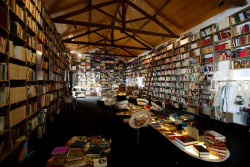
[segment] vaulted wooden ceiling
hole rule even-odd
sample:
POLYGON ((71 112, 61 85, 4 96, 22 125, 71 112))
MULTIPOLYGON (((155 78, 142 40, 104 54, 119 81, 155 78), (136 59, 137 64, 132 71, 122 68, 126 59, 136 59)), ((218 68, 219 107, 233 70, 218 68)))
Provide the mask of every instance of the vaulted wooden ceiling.
POLYGON ((236 0, 226 1, 223 5, 219 6, 219 0, 62 0, 42 0, 45 7, 55 25, 58 32, 61 36, 65 43, 65 46, 71 51, 73 56, 77 53, 83 53, 90 52, 97 48, 104 51, 107 53, 111 52, 117 55, 125 55, 127 60, 137 56, 145 51, 150 50, 156 46, 172 38, 178 37, 179 34, 197 25, 215 15, 235 5, 234 2, 239 2, 236 0))

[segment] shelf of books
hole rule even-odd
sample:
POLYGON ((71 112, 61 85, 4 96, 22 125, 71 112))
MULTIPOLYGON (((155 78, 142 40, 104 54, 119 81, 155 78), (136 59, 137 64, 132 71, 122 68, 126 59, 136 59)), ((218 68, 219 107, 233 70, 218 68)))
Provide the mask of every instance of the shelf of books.
POLYGON ((124 72, 125 64, 121 59, 113 57, 114 56, 105 56, 98 53, 95 54, 97 55, 85 56, 81 56, 81 58, 77 60, 76 65, 77 63, 76 80, 76 86, 86 91, 86 95, 90 95, 99 96, 101 95, 101 89, 105 88, 109 88, 113 85, 116 84, 124 84, 125 86, 125 79, 124 72))
MULTIPOLYGON (((66 50, 56 30, 44 8, 39 0, 0 0, 0 70, 1 74, 0 83, 0 146, 0 163, 6 159, 11 153, 15 151, 23 141, 28 141, 28 153, 33 149, 32 147, 42 136, 46 129, 53 121, 56 115, 60 113, 60 109, 63 107, 62 98, 67 92, 69 84, 68 72, 71 61, 70 55, 66 50), (47 119, 45 124, 46 117, 47 119)), ((21 157, 21 161, 26 157, 21 157)))
POLYGON ((136 58, 127 64, 126 73, 126 78, 140 76, 144 77, 143 80, 144 87, 149 87, 149 94, 152 100, 161 102, 166 101, 170 102, 174 108, 181 108, 191 113, 204 115, 215 119, 214 114, 213 99, 215 92, 211 90, 211 80, 214 74, 218 69, 219 64, 222 61, 230 61, 231 66, 229 70, 240 69, 250 69, 250 54, 249 50, 250 42, 249 30, 250 16, 248 15, 250 8, 248 7, 223 19, 218 23, 211 24, 201 29, 197 32, 184 34, 180 36, 180 38, 168 41, 166 45, 151 52, 147 55, 136 58), (153 72, 152 76, 147 76, 151 65, 153 65, 153 72), (151 63, 154 58, 154 64, 151 63))

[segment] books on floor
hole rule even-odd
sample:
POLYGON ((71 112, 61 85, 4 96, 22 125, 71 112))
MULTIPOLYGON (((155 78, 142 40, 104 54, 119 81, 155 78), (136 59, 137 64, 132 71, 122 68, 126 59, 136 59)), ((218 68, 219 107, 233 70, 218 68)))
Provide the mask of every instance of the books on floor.
POLYGON ((52 152, 52 155, 58 155, 61 154, 59 155, 64 154, 68 151, 68 147, 55 147, 52 152))
POLYGON ((69 150, 67 156, 67 160, 66 158, 67 164, 69 164, 82 163, 84 159, 83 157, 84 153, 84 150, 79 148, 69 148, 69 150))

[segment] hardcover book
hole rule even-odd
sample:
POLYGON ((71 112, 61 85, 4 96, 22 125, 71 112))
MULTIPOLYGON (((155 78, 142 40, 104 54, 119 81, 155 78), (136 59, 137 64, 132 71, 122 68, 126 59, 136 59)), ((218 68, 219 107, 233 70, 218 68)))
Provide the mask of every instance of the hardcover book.
POLYGON ((203 154, 208 155, 209 155, 209 153, 207 149, 206 149, 201 145, 195 145, 197 144, 193 145, 193 147, 194 151, 198 153, 200 155, 205 155, 203 154))
POLYGON ((186 136, 188 137, 182 138, 178 139, 180 138, 176 138, 174 139, 183 145, 189 145, 196 144, 199 142, 197 140, 190 136, 186 136))
POLYGON ((210 136, 215 139, 224 140, 226 139, 226 137, 213 130, 208 130, 204 131, 204 134, 208 136, 210 136))

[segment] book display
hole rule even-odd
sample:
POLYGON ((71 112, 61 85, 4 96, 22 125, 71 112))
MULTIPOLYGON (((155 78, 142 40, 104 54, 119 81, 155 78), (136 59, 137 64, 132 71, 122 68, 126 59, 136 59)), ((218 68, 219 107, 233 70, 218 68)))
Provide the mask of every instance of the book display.
MULTIPOLYGON (((154 115, 151 117, 150 126, 157 130, 177 147, 184 152, 189 155, 196 158, 204 161, 213 162, 222 162, 228 159, 230 155, 229 151, 225 145, 226 141, 226 137, 213 130, 204 130, 204 134, 198 133, 193 133, 194 130, 188 130, 191 129, 197 129, 190 124, 189 124, 180 130, 177 130, 177 124, 180 117, 179 118, 177 114, 173 114, 175 115, 175 119, 171 119, 171 114, 169 117, 165 117, 158 115, 154 115)), ((182 123, 185 122, 185 123, 189 122, 194 122, 194 120, 183 120, 182 123)))
POLYGON ((48 127, 53 121, 56 115, 60 113, 60 109, 63 107, 62 96, 67 93, 69 85, 69 81, 66 76, 67 72, 70 68, 71 58, 53 24, 40 0, 0 0, 0 70, 1 74, 0 83, 0 105, 1 109, 0 116, 0 136, 1 140, 0 163, 17 149, 23 141, 29 139, 27 146, 31 152, 33 144, 42 136, 45 131, 45 126, 48 127), (49 120, 45 121, 46 117, 49 120))
POLYGON ((51 152, 52 156, 47 162, 47 166, 58 166, 56 165, 65 166, 95 166, 102 167, 107 166, 108 161, 108 157, 111 150, 110 146, 111 146, 112 139, 104 138, 101 136, 89 136, 91 137, 83 136, 74 136, 66 143, 64 147, 57 147, 51 152))
MULTIPOLYGON (((139 76, 143 77, 144 85, 143 91, 148 90, 151 100, 162 102, 168 101, 173 107, 182 109, 190 113, 217 119, 216 115, 216 111, 213 105, 214 101, 214 97, 216 93, 215 89, 215 85, 212 81, 215 73, 222 72, 222 67, 220 67, 223 62, 230 62, 230 66, 226 67, 228 71, 232 71, 236 69, 245 69, 249 70, 250 55, 249 48, 249 16, 246 14, 249 12, 250 8, 248 7, 225 18, 221 21, 207 26, 194 33, 187 33, 180 36, 180 38, 174 40, 168 41, 166 45, 158 48, 158 49, 147 54, 134 59, 127 64, 126 73, 126 79, 133 77, 139 76), (151 75, 150 69, 153 65, 153 70, 151 75)), ((226 116, 224 120, 220 119, 221 121, 226 122, 232 121, 232 117, 226 116)), ((223 115, 230 115, 227 110, 223 115)))

